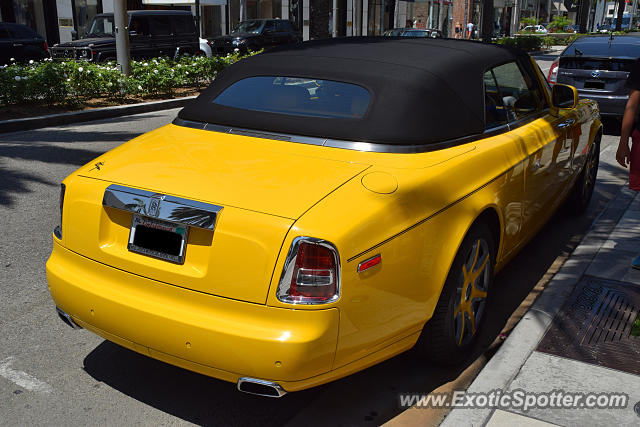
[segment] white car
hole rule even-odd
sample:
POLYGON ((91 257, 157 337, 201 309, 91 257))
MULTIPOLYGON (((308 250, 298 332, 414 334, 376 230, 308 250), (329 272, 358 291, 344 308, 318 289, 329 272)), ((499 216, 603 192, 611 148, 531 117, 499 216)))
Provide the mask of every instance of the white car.
POLYGON ((537 24, 539 25, 529 25, 525 27, 524 26, 523 32, 532 32, 544 34, 548 33, 548 31, 544 26, 537 24))
POLYGON ((212 56, 212 52, 211 48, 207 39, 200 38, 199 41, 199 45, 200 53, 206 55, 207 57, 211 57, 212 56))

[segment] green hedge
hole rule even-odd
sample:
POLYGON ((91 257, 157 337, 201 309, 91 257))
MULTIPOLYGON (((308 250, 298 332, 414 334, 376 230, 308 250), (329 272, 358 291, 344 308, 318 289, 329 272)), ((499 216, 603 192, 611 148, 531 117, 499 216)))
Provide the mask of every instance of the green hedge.
POLYGON ((81 106, 90 99, 98 98, 118 103, 122 102, 128 97, 172 97, 176 88, 186 88, 199 89, 209 84, 221 70, 244 57, 237 53, 223 57, 184 57, 178 60, 159 58, 143 61, 132 61, 131 73, 128 78, 123 75, 114 62, 94 63, 82 61, 48 59, 38 63, 32 61, 28 64, 12 64, 0 66, 0 106, 20 104, 41 104, 52 105, 57 104, 81 106))
POLYGON ((523 35, 524 36, 510 37, 504 37, 497 40, 498 44, 519 48, 528 51, 533 51, 542 49, 543 41, 542 37, 537 36, 533 36, 523 35))

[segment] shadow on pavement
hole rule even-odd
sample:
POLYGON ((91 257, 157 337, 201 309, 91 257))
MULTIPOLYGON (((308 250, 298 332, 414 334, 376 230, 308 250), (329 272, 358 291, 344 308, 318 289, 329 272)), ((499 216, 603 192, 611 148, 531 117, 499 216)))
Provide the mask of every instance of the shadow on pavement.
POLYGON ((124 142, 145 132, 146 129, 137 132, 107 131, 97 131, 95 129, 105 125, 114 124, 123 124, 150 120, 164 116, 164 114, 150 114, 146 113, 141 115, 124 116, 93 121, 81 122, 68 125, 24 131, 0 134, 0 144, 5 143, 30 142, 40 142, 45 140, 49 143, 62 143, 83 142, 104 141, 120 141, 124 142))
MULTIPOLYGON (((82 149, 62 148, 58 146, 38 145, 6 145, 0 144, 0 206, 11 206, 14 202, 14 195, 31 192, 30 183, 37 183, 55 186, 59 184, 34 173, 13 170, 7 167, 5 159, 14 159, 80 166, 99 156, 103 152, 82 149)), ((38 170, 34 168, 34 172, 38 170)))
POLYGON ((33 191, 29 187, 29 183, 35 183, 48 185, 56 188, 58 184, 44 179, 36 175, 28 173, 18 172, 8 170, 0 164, 0 206, 11 206, 14 202, 14 195, 21 193, 28 193, 33 191))
POLYGON ((45 145, 30 145, 26 146, 18 145, 4 145, 0 144, 0 157, 32 161, 73 165, 80 166, 103 154, 103 152, 83 149, 79 149, 45 145))

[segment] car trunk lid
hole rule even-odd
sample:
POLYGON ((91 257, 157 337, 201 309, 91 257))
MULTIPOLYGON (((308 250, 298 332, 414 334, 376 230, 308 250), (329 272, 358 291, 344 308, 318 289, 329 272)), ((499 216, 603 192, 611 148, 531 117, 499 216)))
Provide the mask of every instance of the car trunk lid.
POLYGON ((625 58, 585 57, 579 56, 566 56, 560 58, 558 76, 558 83, 567 84, 571 85, 579 89, 581 93, 587 93, 591 92, 600 94, 619 95, 624 95, 629 90, 624 86, 633 61, 625 58))
MULTIPOLYGON (((268 146, 272 141, 168 126, 140 137, 115 149, 80 169, 79 174, 67 188, 63 229, 64 244, 70 249, 104 264, 163 282, 200 292, 245 301, 264 304, 282 242, 296 218, 332 191, 364 170, 368 165, 326 159, 274 150, 268 146), (143 194, 182 200, 186 205, 214 205, 220 208, 214 227, 189 226, 186 235, 186 249, 183 263, 161 259, 131 250, 130 234, 136 212, 112 202, 102 202, 107 188, 128 189, 143 194)), ((135 210, 144 217, 154 216, 147 203, 146 209, 135 210)))

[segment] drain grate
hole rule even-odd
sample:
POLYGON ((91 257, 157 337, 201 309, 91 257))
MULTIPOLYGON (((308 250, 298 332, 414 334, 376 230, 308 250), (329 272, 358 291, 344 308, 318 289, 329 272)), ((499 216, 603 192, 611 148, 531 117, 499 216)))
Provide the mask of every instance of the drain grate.
POLYGON ((640 287, 636 285, 606 280, 585 276, 578 284, 569 298, 553 321, 551 326, 538 346, 538 351, 574 359, 640 375, 640 339, 634 327, 634 323, 640 314, 640 287))

